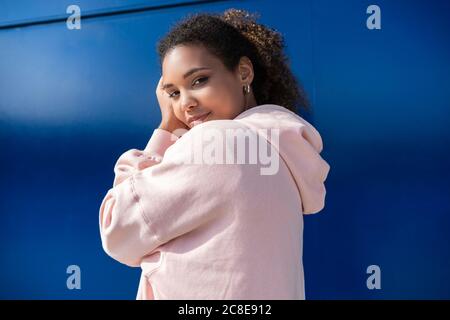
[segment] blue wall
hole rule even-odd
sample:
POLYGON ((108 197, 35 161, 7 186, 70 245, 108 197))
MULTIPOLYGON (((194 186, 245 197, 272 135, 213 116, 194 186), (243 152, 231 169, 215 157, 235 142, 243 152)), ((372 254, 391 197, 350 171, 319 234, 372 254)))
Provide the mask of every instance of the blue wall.
POLYGON ((321 214, 305 217, 304 253, 307 299, 387 299, 450 298, 450 41, 450 3, 446 1, 364 1, 358 0, 276 1, 224 1, 182 5, 185 1, 135 1, 115 0, 51 1, 47 2, 2 0, 0 6, 0 299, 65 299, 134 299, 141 270, 120 265, 102 251, 98 227, 98 210, 103 197, 112 184, 114 163, 122 152, 131 148, 143 148, 160 119, 160 112, 154 92, 160 73, 155 48, 156 42, 175 21, 192 12, 219 12, 231 7, 260 12, 262 22, 284 33, 293 70, 301 80, 313 104, 313 113, 305 116, 318 128, 324 139, 324 158, 332 165, 327 184, 326 207, 321 214), (77 4, 82 9, 81 30, 68 30, 65 23, 67 6, 77 4), (381 9, 381 31, 366 28, 367 7, 376 3, 381 9), (366 267, 376 264, 381 268, 381 290, 368 290, 366 267), (81 290, 68 290, 66 268, 74 264, 81 267, 81 290), (175 3, 179 5, 126 14, 102 16, 102 12, 175 3))

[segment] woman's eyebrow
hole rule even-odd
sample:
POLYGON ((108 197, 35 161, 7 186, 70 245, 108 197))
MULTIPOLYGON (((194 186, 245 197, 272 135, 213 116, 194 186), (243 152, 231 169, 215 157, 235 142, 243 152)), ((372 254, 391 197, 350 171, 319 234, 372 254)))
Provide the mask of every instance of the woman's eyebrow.
MULTIPOLYGON (((195 67, 197 68, 193 68, 185 73, 183 76, 183 79, 185 79, 194 73, 201 70, 207 69, 211 69, 212 68, 204 67, 195 67)), ((164 84, 162 87, 163 90, 169 87, 173 86, 173 84, 164 84)))

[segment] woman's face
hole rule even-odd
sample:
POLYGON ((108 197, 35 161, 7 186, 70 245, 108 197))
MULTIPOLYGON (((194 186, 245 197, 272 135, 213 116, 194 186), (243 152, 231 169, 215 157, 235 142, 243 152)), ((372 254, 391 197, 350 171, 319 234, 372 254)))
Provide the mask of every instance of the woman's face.
POLYGON ((164 58, 162 66, 163 79, 162 83, 163 89, 170 97, 176 117, 190 128, 202 122, 212 120, 233 119, 245 109, 247 102, 243 92, 243 85, 253 79, 253 70, 250 64, 241 63, 235 72, 230 72, 221 61, 202 46, 188 45, 180 45, 169 51, 164 58), (242 80, 243 74, 246 79, 242 80))

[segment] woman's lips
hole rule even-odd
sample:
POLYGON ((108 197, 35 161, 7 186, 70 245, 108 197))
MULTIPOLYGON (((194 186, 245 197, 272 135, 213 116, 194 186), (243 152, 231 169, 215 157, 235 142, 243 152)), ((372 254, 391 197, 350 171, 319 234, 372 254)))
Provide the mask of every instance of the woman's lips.
POLYGON ((210 112, 208 113, 203 115, 199 117, 194 117, 194 119, 192 120, 190 120, 189 124, 191 128, 206 121, 209 116, 212 113, 210 112))

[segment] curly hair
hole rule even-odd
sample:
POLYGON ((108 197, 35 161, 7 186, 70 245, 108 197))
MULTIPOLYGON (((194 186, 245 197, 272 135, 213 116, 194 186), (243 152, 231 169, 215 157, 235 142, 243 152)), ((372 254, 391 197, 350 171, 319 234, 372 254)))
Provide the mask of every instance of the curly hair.
POLYGON ((161 66, 166 53, 177 45, 185 45, 190 44, 203 46, 212 54, 221 60, 226 68, 232 72, 236 69, 241 57, 245 56, 249 58, 253 64, 254 76, 252 85, 257 105, 274 104, 282 106, 294 112, 301 108, 309 112, 309 102, 303 89, 290 69, 289 61, 283 50, 285 46, 283 37, 280 33, 273 29, 257 23, 258 15, 249 13, 243 10, 229 9, 222 14, 203 13, 191 15, 174 25, 170 31, 158 42, 157 47, 161 66))

